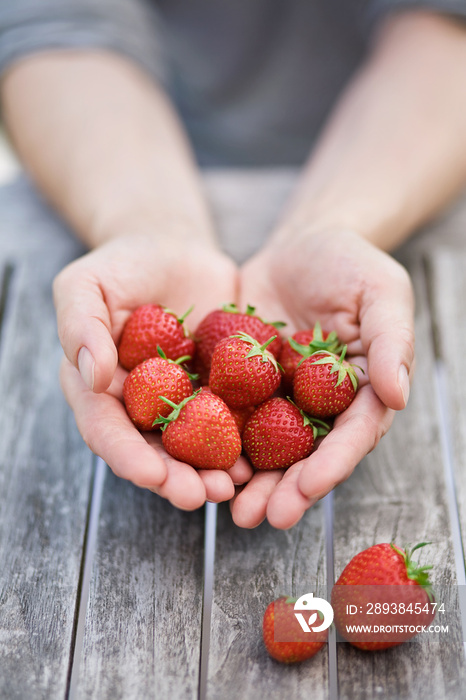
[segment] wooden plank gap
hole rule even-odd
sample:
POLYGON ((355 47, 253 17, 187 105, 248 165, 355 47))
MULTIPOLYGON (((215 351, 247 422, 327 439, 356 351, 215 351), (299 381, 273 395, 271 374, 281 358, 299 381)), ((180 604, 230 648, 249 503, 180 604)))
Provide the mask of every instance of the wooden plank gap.
POLYGON ((0 345, 1 347, 2 332, 4 323, 4 319, 6 315, 7 300, 9 297, 14 271, 14 265, 11 261, 4 264, 0 289, 0 345))
POLYGON ((91 572, 95 553, 100 512, 101 508, 103 490, 107 465, 100 457, 94 456, 94 471, 90 489, 89 502, 83 546, 83 552, 76 600, 75 623, 73 633, 68 682, 67 700, 75 700, 79 675, 79 671, 83 647, 84 636, 90 589, 91 572))
POLYGON ((436 305, 434 299, 435 290, 433 270, 432 269, 432 261, 429 255, 425 255, 421 257, 421 262, 424 273, 425 292, 429 310, 430 324, 433 352, 435 360, 440 360, 442 357, 442 347, 440 339, 440 330, 436 315, 436 305))
MULTIPOLYGON (((324 509, 324 523, 326 550, 327 599, 330 603, 331 597, 331 592, 335 581, 334 566, 334 548, 333 533, 334 507, 333 490, 323 499, 324 509)), ((328 644, 328 696, 329 700, 338 700, 339 696, 338 685, 337 650, 336 630, 333 624, 329 629, 328 644)))
POLYGON ((456 569, 459 592, 459 601, 464 652, 466 657, 466 602, 464 593, 466 592, 466 566, 456 491, 454 461, 452 446, 450 414, 448 407, 448 394, 445 365, 441 360, 437 360, 435 366, 435 379, 434 383, 439 416, 439 428, 445 479, 445 485, 456 569))
POLYGON ((204 575, 203 606, 201 636, 200 671, 199 678, 199 700, 205 700, 207 691, 208 668, 208 664, 210 645, 210 639, 212 608, 216 539, 218 504, 207 502, 205 510, 204 553, 204 575))

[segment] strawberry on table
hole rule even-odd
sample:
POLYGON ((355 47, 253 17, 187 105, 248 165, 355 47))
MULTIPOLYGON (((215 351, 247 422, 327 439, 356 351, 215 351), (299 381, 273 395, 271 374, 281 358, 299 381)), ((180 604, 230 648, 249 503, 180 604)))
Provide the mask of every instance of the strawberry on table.
POLYGON ((147 304, 137 308, 131 315, 124 326, 118 348, 119 362, 126 370, 131 370, 146 359, 157 356, 157 346, 161 347, 167 358, 175 360, 182 356, 188 355, 193 358, 196 351, 196 345, 185 326, 183 321, 192 309, 188 310, 182 317, 178 318, 175 313, 166 308, 156 304, 147 304))
POLYGON ((235 304, 228 304, 219 309, 212 311, 201 321, 194 334, 197 346, 195 369, 200 376, 202 383, 208 383, 209 374, 211 365, 211 360, 215 347, 219 341, 241 331, 247 333, 262 344, 273 335, 277 336, 268 349, 277 359, 280 352, 282 341, 276 331, 285 325, 283 322, 267 323, 255 314, 255 307, 248 306, 244 313, 240 312, 235 304))
POLYGON ((215 348, 212 358, 211 369, 209 379, 209 386, 212 392, 222 398, 229 407, 237 409, 257 405, 270 397, 280 385, 281 377, 281 371, 274 356, 266 349, 272 344, 276 337, 272 336, 262 345, 248 334, 241 332, 220 341, 215 348))
POLYGON ((309 417, 288 399, 275 397, 261 404, 254 412, 247 422, 243 432, 243 447, 255 469, 268 470, 286 468, 309 455, 314 447, 315 438, 319 435, 328 434, 329 426, 315 418, 312 423, 309 417))
POLYGON ((335 416, 345 410, 352 402, 358 388, 358 379, 353 365, 344 360, 347 348, 345 344, 340 356, 327 351, 318 352, 303 360, 296 370, 293 381, 293 397, 298 407, 312 416, 317 416, 323 418, 335 416))
POLYGON ((332 590, 331 602, 334 610, 334 622, 341 636, 354 646, 364 650, 383 650, 400 644, 414 637, 418 632, 420 627, 429 625, 435 617, 435 607, 433 591, 428 572, 432 566, 421 566, 412 560, 412 556, 415 551, 429 543, 421 543, 409 550, 404 550, 393 544, 383 543, 372 546, 356 555, 346 566, 332 590))
POLYGON ((160 399, 160 394, 167 397, 172 401, 178 403, 193 393, 193 388, 190 380, 191 376, 180 366, 181 362, 186 361, 190 357, 182 357, 177 361, 168 360, 162 353, 157 357, 150 358, 135 367, 126 378, 123 385, 123 398, 128 415, 139 430, 154 430, 159 426, 153 426, 154 420, 160 415, 167 416, 171 411, 170 407, 160 399))
POLYGON ((339 346, 339 340, 335 331, 328 332, 322 330, 319 320, 312 329, 298 331, 290 337, 284 340, 278 360, 283 369, 283 381, 287 386, 291 386, 296 369, 303 358, 307 357, 320 350, 326 350, 332 352, 336 352, 339 346))
POLYGON ((202 469, 216 469, 227 470, 234 466, 241 453, 241 440, 237 425, 227 405, 217 396, 209 391, 199 390, 177 405, 166 398, 161 397, 172 410, 167 417, 162 416, 154 422, 162 427, 162 441, 167 452, 173 457, 194 467, 202 469))
POLYGON ((325 645, 329 630, 318 632, 304 632, 295 616, 294 607, 296 599, 282 596, 269 604, 264 614, 263 621, 263 641, 270 656, 281 663, 290 664, 301 662, 312 657, 325 645))

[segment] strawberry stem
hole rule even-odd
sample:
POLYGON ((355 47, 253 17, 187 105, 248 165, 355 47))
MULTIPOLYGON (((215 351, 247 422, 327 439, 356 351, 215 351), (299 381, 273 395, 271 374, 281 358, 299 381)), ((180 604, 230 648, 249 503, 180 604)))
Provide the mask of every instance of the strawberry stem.
POLYGON ((194 307, 194 305, 192 305, 182 316, 178 317, 178 320, 182 325, 186 319, 191 312, 193 311, 194 307))
POLYGON ((434 596, 431 582, 428 573, 434 567, 431 565, 419 566, 418 562, 413 562, 411 557, 415 550, 433 543, 429 542, 423 542, 416 545, 411 549, 406 548, 403 550, 398 547, 392 542, 390 545, 395 552, 401 556, 406 566, 406 574, 409 579, 413 580, 425 590, 431 602, 434 598, 434 596))
MULTIPOLYGON (((251 345, 251 349, 244 358, 248 359, 257 356, 261 357, 263 363, 270 362, 274 367, 276 371, 279 371, 279 367, 276 358, 266 348, 278 337, 275 335, 270 338, 262 345, 251 336, 246 333, 239 331, 238 333, 231 336, 233 338, 238 338, 251 345)), ((283 370, 280 366, 280 370, 283 371, 283 370)))
POLYGON ((166 417, 160 416, 154 420, 153 425, 160 425, 163 432, 170 423, 174 421, 178 418, 181 411, 186 405, 190 401, 194 398, 200 393, 201 389, 199 389, 190 396, 184 399, 178 404, 176 404, 166 397, 160 395, 159 398, 167 404, 173 409, 171 413, 166 417))

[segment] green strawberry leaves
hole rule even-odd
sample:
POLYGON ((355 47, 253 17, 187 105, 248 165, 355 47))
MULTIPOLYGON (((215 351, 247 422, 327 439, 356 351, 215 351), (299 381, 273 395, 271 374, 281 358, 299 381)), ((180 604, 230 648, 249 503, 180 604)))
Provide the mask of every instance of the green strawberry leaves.
POLYGON ((169 424, 174 421, 178 418, 181 411, 185 405, 201 392, 201 389, 199 389, 190 396, 186 398, 178 404, 176 404, 167 398, 163 396, 158 397, 167 404, 173 409, 171 413, 166 417, 160 416, 154 420, 153 425, 160 425, 162 431, 164 431, 169 424))
POLYGON ((294 406, 298 409, 300 413, 303 418, 303 426, 311 425, 313 431, 314 441, 317 437, 326 436, 330 432, 331 426, 326 422, 315 417, 310 416, 296 405, 296 403, 290 398, 292 397, 287 396, 286 399, 294 406))
POLYGON ((423 542, 419 543, 409 550, 406 546, 404 551, 398 547, 392 542, 390 545, 393 550, 403 558, 406 568, 407 577, 417 582, 426 592, 431 602, 434 598, 432 586, 428 572, 433 569, 432 565, 419 566, 419 563, 412 561, 412 556, 415 551, 425 546, 432 544, 432 542, 423 542))
POLYGON ((356 366, 361 372, 365 373, 363 369, 357 365, 351 364, 344 360, 348 346, 344 344, 340 356, 328 351, 318 351, 318 353, 312 353, 314 354, 325 355, 312 361, 312 355, 310 356, 312 364, 319 365, 331 364, 330 373, 337 373, 337 381, 334 387, 338 387, 345 379, 348 375, 351 381, 354 391, 357 391, 358 385, 358 378, 354 369, 356 366))
POLYGON ((246 359, 257 356, 261 357, 261 362, 270 362, 274 367, 276 371, 283 371, 282 367, 279 364, 276 359, 266 348, 277 338, 277 335, 272 336, 262 345, 256 340, 246 333, 240 331, 238 333, 229 337, 239 338, 245 342, 251 344, 251 350, 246 354, 246 359))

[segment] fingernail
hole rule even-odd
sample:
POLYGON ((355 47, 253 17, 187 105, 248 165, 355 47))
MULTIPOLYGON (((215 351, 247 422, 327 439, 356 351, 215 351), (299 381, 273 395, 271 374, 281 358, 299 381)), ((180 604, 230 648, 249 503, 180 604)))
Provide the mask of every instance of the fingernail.
POLYGON ((78 356, 78 365, 79 371, 83 380, 89 389, 93 390, 94 384, 94 378, 95 362, 93 357, 88 349, 84 345, 80 350, 78 356))
POLYGON ((398 382, 403 396, 405 407, 409 399, 410 389, 410 385, 408 373, 407 369, 405 365, 401 365, 398 375, 398 382))

